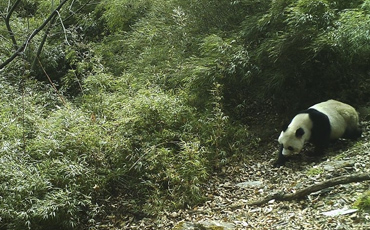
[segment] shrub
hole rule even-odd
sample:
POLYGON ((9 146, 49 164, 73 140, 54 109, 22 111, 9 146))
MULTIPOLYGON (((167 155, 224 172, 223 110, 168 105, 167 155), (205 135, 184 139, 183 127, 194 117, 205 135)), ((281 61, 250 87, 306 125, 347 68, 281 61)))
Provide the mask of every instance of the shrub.
POLYGON ((159 90, 139 90, 134 96, 113 96, 104 97, 100 104, 100 110, 96 121, 102 121, 105 131, 110 137, 106 141, 102 150, 109 163, 109 167, 106 184, 107 188, 114 193, 119 190, 130 192, 134 187, 137 194, 136 198, 147 204, 147 211, 153 212, 159 203, 169 197, 175 198, 181 197, 184 201, 176 201, 173 205, 178 206, 186 202, 193 203, 200 199, 199 184, 207 178, 207 165, 205 154, 205 150, 200 143, 197 132, 199 128, 192 124, 195 119, 194 110, 187 106, 177 97, 164 94, 159 90))
POLYGON ((240 146, 244 146, 249 141, 248 132, 244 129, 234 127, 222 110, 222 85, 214 85, 210 91, 210 99, 206 109, 199 111, 189 104, 185 94, 173 94, 157 87, 139 88, 134 87, 137 81, 126 74, 119 78, 114 78, 106 73, 86 79, 85 85, 90 91, 82 97, 85 113, 93 115, 100 129, 100 143, 103 143, 100 149, 106 165, 102 172, 106 174, 105 187, 111 194, 122 194, 136 201, 134 206, 129 201, 127 208, 139 212, 155 213, 159 210, 185 206, 195 204, 204 199, 202 184, 207 180, 209 173, 227 163, 230 156, 240 154, 240 146), (136 191, 135 196, 131 191, 136 191), (235 130, 244 130, 239 132, 235 130))
POLYGON ((57 109, 60 99, 46 87, 41 87, 33 81, 24 81, 21 86, 22 94, 18 94, 18 89, 1 80, 0 86, 5 87, 1 92, 1 96, 4 100, 0 103, 0 122, 2 126, 0 152, 0 186, 1 200, 0 205, 1 227, 8 229, 42 229, 46 226, 57 229, 74 229, 86 224, 91 216, 86 214, 91 211, 94 206, 92 199, 93 187, 98 178, 94 173, 94 167, 90 167, 89 162, 90 158, 84 156, 87 147, 78 142, 83 135, 74 129, 84 129, 78 123, 81 119, 82 114, 77 111, 63 107, 57 109), (71 119, 75 119, 73 126, 67 126, 72 123, 71 119))
POLYGON ((355 201, 354 205, 355 207, 364 211, 369 212, 370 210, 370 192, 368 191, 363 194, 355 201))

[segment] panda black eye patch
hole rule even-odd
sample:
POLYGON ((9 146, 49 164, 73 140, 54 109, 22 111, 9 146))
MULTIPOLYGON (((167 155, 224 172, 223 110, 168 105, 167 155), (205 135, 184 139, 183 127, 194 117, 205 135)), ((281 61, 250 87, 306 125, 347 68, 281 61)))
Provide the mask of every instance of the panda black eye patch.
POLYGON ((293 151, 295 149, 291 146, 290 145, 287 149, 291 151, 293 151))

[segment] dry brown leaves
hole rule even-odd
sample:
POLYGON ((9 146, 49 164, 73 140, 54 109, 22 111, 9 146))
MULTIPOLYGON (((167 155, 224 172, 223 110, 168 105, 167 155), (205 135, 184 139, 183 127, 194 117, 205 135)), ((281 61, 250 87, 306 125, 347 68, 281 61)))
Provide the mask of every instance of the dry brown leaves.
POLYGON ((226 167, 222 173, 212 176, 212 180, 205 186, 209 200, 203 204, 186 210, 180 210, 170 213, 164 213, 153 219, 144 219, 124 227, 124 229, 173 229, 175 225, 179 229, 179 223, 198 223, 206 221, 232 224, 234 229, 370 229, 370 214, 360 211, 332 216, 323 215, 329 211, 353 208, 353 204, 358 197, 369 188, 370 182, 355 183, 340 185, 311 194, 305 199, 297 201, 283 202, 271 201, 263 206, 249 206, 243 205, 249 201, 258 199, 271 193, 280 191, 293 192, 298 189, 337 176, 370 171, 370 164, 369 123, 365 123, 366 129, 361 140, 357 142, 341 141, 335 144, 327 155, 319 161, 313 162, 311 158, 300 156, 288 162, 287 166, 276 169, 272 168, 273 163, 277 149, 273 148, 260 154, 259 156, 236 165, 226 167))

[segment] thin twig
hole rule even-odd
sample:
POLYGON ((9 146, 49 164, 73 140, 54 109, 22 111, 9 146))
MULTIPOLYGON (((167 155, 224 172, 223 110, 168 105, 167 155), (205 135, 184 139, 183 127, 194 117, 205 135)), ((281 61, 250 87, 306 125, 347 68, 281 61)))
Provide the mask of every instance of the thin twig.
POLYGON ((59 11, 56 11, 56 12, 58 15, 62 26, 65 38, 67 45, 71 46, 70 45, 68 41, 67 34, 67 33, 64 25, 60 14, 59 11))
POLYGON ((39 64, 42 69, 44 73, 47 77, 50 83, 58 95, 64 105, 66 106, 66 103, 63 97, 58 90, 55 85, 52 81, 48 74, 47 73, 39 59, 38 60, 39 64))

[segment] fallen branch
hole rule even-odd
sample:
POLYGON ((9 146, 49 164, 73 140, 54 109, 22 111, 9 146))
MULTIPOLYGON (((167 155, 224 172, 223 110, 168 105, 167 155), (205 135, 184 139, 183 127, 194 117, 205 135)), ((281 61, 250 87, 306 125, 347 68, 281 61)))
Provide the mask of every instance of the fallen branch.
POLYGON ((341 184, 346 184, 354 182, 359 182, 363 181, 370 180, 370 174, 368 173, 360 173, 358 174, 341 176, 330 179, 323 182, 318 183, 297 191, 295 193, 291 193, 287 194, 283 192, 279 192, 271 194, 259 200, 248 202, 247 205, 259 205, 264 204, 274 199, 280 201, 289 201, 302 198, 314 192, 316 192, 326 188, 341 184))

